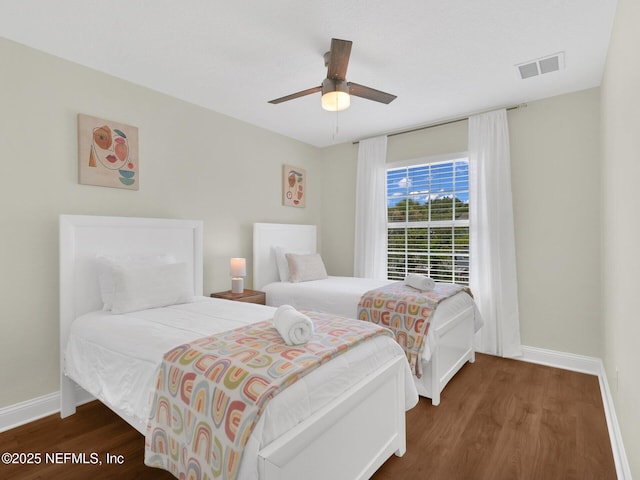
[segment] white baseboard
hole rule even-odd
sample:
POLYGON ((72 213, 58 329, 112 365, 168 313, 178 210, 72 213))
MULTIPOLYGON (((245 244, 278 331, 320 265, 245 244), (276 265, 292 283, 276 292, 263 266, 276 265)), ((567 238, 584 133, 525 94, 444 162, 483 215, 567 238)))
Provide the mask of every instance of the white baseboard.
POLYGON ((616 415, 614 405, 602 360, 596 357, 591 357, 549 350, 534 347, 522 346, 523 356, 514 359, 593 375, 598 377, 605 415, 617 474, 618 480, 632 480, 631 473, 616 415))
POLYGON ((603 365, 601 359, 595 357, 591 357, 527 346, 522 346, 523 357, 515 357, 515 359, 554 367, 598 376, 603 372, 603 365))
POLYGON ((613 400, 603 363, 600 360, 601 368, 601 375, 598 375, 604 408, 606 418, 615 462, 618 479, 623 480, 632 480, 631 472, 630 468, 624 447, 618 421, 615 412, 613 400))
POLYGON ((0 409, 0 432, 2 432, 52 414, 59 410, 59 392, 49 394, 6 407, 0 409))
MULTIPOLYGON (((5 407, 0 408, 0 433, 56 413, 60 411, 60 396, 59 391, 5 407)), ((78 405, 86 403, 95 399, 95 398, 82 389, 78 387, 76 394, 78 401, 78 405)))

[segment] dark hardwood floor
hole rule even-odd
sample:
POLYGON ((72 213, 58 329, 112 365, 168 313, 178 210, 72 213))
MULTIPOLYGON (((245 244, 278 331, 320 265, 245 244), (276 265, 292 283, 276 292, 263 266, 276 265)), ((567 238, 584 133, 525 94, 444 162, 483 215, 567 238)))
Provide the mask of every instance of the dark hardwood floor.
POLYGON ((476 480, 549 479, 567 480, 616 479, 616 472, 597 377, 523 362, 479 354, 475 363, 466 365, 446 387, 439 406, 434 408, 427 399, 421 398, 419 405, 407 413, 407 452, 402 458, 392 457, 375 473, 374 480, 407 479, 472 479, 476 480))
MULTIPOLYGON (((407 413, 407 453, 402 457, 391 457, 374 476, 374 480, 434 479, 438 480, 587 479, 616 479, 615 470, 597 377, 511 360, 478 354, 476 363, 466 365, 447 386, 438 407, 434 407, 423 397, 417 406, 407 413)), ((62 420, 56 414, 0 434, 0 453, 41 454, 41 464, 21 465, 0 465, 0 479, 34 480, 167 479, 174 479, 168 472, 143 466, 144 437, 97 401, 78 408, 77 414, 62 420), (85 453, 88 464, 72 463, 63 453, 76 454, 85 453), (112 463, 107 465, 107 454, 112 455, 112 463), (58 451, 58 457, 44 458, 58 451)))

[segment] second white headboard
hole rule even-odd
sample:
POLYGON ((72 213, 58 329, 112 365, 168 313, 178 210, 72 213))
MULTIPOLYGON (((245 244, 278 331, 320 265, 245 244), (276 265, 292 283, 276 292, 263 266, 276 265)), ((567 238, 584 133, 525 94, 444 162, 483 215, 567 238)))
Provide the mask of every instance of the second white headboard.
POLYGON ((279 281, 279 277, 273 247, 279 246, 292 251, 307 251, 314 254, 317 250, 317 229, 315 225, 286 224, 260 223, 255 223, 253 230, 253 288, 258 290, 270 283, 279 281))

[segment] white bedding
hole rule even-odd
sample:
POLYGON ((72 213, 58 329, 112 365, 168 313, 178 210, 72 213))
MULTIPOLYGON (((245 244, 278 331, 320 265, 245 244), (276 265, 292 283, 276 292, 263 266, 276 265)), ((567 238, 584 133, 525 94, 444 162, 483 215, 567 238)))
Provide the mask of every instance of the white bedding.
MULTIPOLYGON (((102 311, 91 312, 76 319, 72 324, 65 355, 65 374, 85 389, 112 407, 122 410, 135 420, 143 431, 148 418, 156 371, 164 353, 176 346, 205 336, 251 323, 272 318, 274 308, 258 305, 198 296, 195 302, 118 315, 102 311)), ((257 454, 259 450, 309 416, 361 379, 391 359, 405 354, 391 337, 379 336, 357 346, 320 367, 285 390, 269 403, 249 440, 241 463, 239 479, 258 479, 257 454)), ((407 362, 405 380, 406 409, 412 408, 419 400, 407 362)))
MULTIPOLYGON (((357 306, 361 296, 367 291, 387 285, 395 282, 388 280, 380 280, 352 277, 330 276, 326 279, 295 283, 289 282, 276 282, 270 283, 263 287, 266 294, 266 304, 272 306, 279 306, 288 303, 297 309, 328 312, 351 318, 357 318, 357 306)), ((474 308, 474 330, 478 331, 483 323, 474 301, 467 293, 461 292, 443 301, 435 311, 431 320, 431 325, 435 327, 467 308, 474 308)), ((422 358, 426 363, 430 360, 435 347, 432 335, 427 335, 426 342, 422 358)))

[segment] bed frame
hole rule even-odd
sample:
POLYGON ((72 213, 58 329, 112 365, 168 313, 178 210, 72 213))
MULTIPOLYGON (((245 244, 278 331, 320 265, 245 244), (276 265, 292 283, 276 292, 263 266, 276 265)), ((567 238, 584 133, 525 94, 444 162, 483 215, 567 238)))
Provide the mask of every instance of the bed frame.
MULTIPOLYGON (((258 452, 259 479, 263 480, 324 479, 368 479, 393 453, 401 457, 406 450, 405 419, 404 358, 397 357, 335 399, 323 408, 258 452)), ((159 254, 171 254, 180 262, 185 262, 189 265, 194 295, 202 295, 202 238, 203 226, 202 221, 144 218, 61 215, 59 219, 60 257, 60 375, 61 417, 66 417, 76 412, 78 385, 64 374, 64 355, 71 322, 79 315, 101 308, 95 257, 97 253, 122 255, 159 254)), ((144 435, 146 431, 131 418, 99 398, 104 403, 144 435)))
MULTIPOLYGON (((446 385, 468 360, 471 363, 475 362, 475 352, 473 340, 475 332, 474 321, 474 309, 469 307, 444 323, 436 326, 430 333, 434 338, 436 346, 429 362, 423 362, 423 375, 420 379, 414 378, 419 395, 430 398, 434 406, 439 405, 442 391, 446 385)), ((253 231, 253 285, 256 290, 260 290, 267 284, 280 281, 273 247, 280 246, 293 251, 306 251, 314 254, 317 249, 317 229, 315 225, 255 223, 253 231)))

